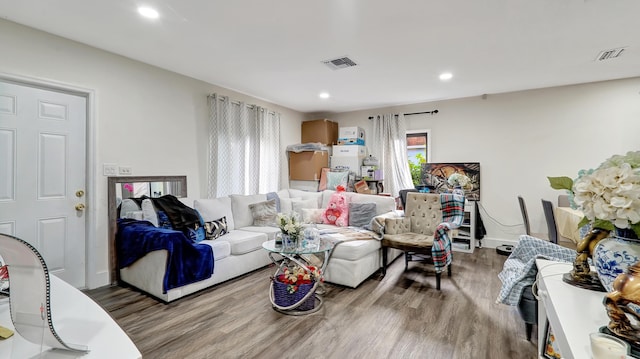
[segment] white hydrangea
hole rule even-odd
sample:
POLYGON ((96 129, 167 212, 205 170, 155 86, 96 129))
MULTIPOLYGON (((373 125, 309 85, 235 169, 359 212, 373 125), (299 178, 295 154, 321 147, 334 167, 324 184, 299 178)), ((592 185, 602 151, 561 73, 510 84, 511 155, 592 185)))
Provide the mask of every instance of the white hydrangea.
POLYGON ((629 228, 631 224, 640 222, 640 173, 638 168, 640 164, 640 152, 631 152, 627 154, 629 161, 625 161, 626 156, 614 156, 603 163, 598 169, 579 178, 573 183, 574 202, 580 207, 587 218, 591 221, 597 219, 611 221, 616 228, 629 228), (636 162, 638 166, 632 166, 636 162))

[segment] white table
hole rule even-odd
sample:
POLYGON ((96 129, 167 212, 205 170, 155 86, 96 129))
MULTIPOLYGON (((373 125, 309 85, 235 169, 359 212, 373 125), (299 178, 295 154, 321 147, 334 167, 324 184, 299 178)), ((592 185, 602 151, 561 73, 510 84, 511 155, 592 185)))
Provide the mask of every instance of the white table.
MULTIPOLYGON (((12 358, 19 359, 36 357, 42 352, 41 358, 117 358, 121 359, 130 358, 142 358, 141 353, 127 335, 111 317, 111 316, 90 298, 80 291, 60 279, 54 275, 50 275, 51 291, 51 304, 52 320, 57 332, 63 340, 69 343, 87 345, 90 351, 84 355, 61 350, 53 350, 27 341, 16 333, 8 339, 0 341, 0 358, 12 358)), ((10 316, 9 299, 3 296, 0 300, 0 325, 14 330, 10 316)))
POLYGON ((607 325, 609 321, 605 308, 602 302, 606 293, 593 291, 576 287, 562 281, 562 275, 572 270, 572 264, 556 262, 540 259, 536 259, 538 274, 537 280, 539 301, 538 316, 538 333, 539 353, 542 353, 542 347, 545 341, 545 325, 548 317, 561 353, 564 359, 584 359, 591 358, 591 354, 589 338, 589 333, 598 332, 600 327, 607 325))

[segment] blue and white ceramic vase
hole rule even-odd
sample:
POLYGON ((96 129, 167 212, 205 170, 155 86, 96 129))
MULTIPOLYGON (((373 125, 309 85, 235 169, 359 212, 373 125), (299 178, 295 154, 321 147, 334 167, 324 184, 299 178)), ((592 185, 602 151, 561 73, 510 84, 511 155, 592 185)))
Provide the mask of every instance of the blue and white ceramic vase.
POLYGON ((612 233, 609 237, 602 240, 597 244, 594 250, 593 257, 594 264, 600 280, 607 292, 611 292, 613 283, 617 276, 625 272, 627 268, 640 261, 640 240, 631 229, 616 229, 615 233, 612 233))
POLYGON ((452 192, 455 196, 456 195, 464 196, 464 190, 459 186, 455 186, 452 192))

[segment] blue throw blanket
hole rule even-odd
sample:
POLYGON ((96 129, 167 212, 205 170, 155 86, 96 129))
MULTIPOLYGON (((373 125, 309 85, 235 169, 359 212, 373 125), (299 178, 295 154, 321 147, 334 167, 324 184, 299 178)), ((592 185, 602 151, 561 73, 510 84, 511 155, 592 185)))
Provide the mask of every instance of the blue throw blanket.
POLYGON ((497 298, 496 302, 514 306, 518 304, 524 288, 534 283, 537 273, 537 268, 535 264, 535 259, 538 258, 561 262, 573 262, 578 252, 547 241, 526 235, 521 235, 518 243, 511 254, 504 263, 502 271, 497 275, 502 282, 502 287, 497 298))
POLYGON ((155 250, 168 250, 167 266, 163 283, 163 292, 175 288, 206 279, 211 277, 214 267, 213 253, 210 246, 194 243, 179 231, 155 227, 150 222, 127 219, 118 219, 118 233, 116 237, 116 243, 119 268, 127 267, 148 253, 155 250))

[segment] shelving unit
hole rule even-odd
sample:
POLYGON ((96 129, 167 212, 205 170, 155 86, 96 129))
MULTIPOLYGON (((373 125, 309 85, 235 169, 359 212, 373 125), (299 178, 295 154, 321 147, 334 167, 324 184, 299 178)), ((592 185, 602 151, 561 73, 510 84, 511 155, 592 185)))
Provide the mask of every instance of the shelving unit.
POLYGON ((457 233, 452 238, 452 250, 460 252, 473 253, 476 246, 475 233, 475 203, 472 201, 465 201, 465 210, 463 224, 457 229, 457 233))

